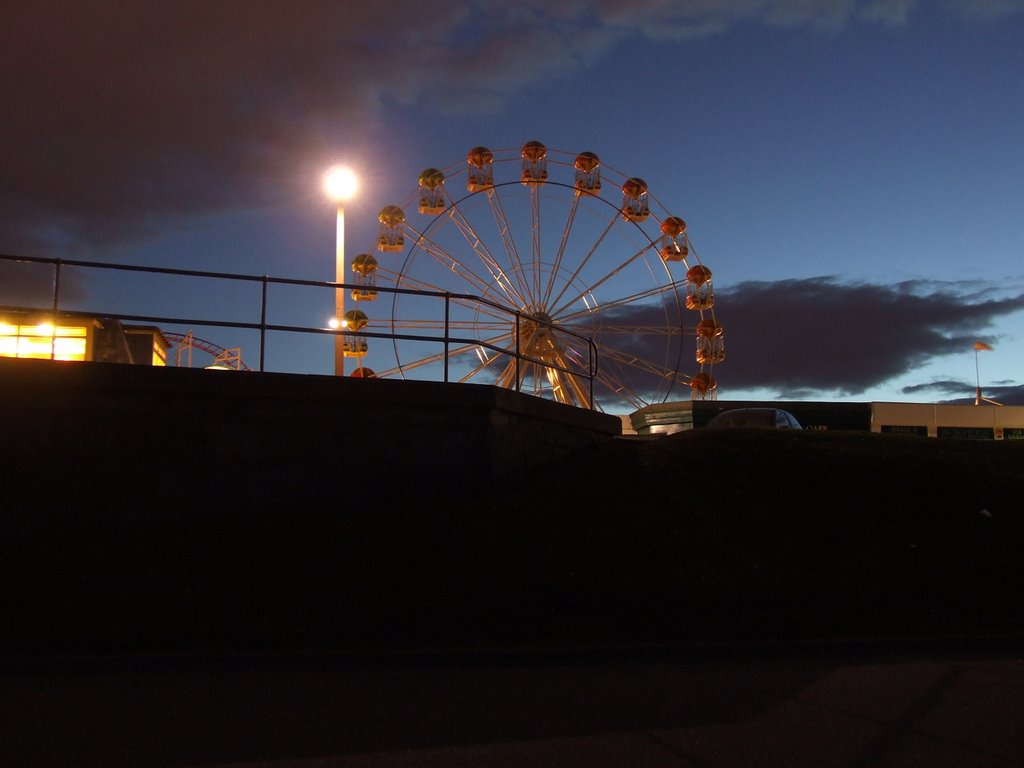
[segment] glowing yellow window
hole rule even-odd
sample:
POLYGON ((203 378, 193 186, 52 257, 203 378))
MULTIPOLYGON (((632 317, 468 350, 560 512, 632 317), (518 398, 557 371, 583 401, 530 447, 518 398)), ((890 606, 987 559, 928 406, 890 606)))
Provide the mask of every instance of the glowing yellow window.
POLYGON ((36 325, 20 325, 0 324, 0 356, 23 358, 68 360, 85 360, 87 344, 87 328, 83 326, 59 326, 55 328, 50 324, 43 323, 36 325))

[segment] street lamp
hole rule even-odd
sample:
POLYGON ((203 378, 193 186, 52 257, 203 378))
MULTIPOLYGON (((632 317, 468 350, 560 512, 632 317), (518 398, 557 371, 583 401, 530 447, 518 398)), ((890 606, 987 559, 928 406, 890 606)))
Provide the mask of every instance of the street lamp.
MULTIPOLYGON (((358 183, 354 173, 348 168, 341 166, 335 166, 326 173, 323 180, 324 190, 328 198, 337 203, 336 258, 335 283, 345 283, 344 226, 344 204, 356 191, 358 183)), ((336 333, 334 349, 334 372, 336 376, 344 376, 344 336, 336 333)), ((335 294, 335 311, 331 327, 344 326, 344 289, 339 287, 335 294)))

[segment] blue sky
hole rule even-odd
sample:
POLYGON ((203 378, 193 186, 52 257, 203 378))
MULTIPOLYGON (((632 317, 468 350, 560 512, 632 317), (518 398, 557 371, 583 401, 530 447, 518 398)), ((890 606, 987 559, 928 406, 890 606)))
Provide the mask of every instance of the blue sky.
POLYGON ((692 245, 712 271, 728 357, 715 369, 721 400, 750 398, 939 401, 974 396, 976 339, 994 347, 979 358, 984 393, 1002 402, 1024 403, 1024 88, 1024 1, 784 0, 661 2, 427 2, 370 7, 357 3, 179 4, 126 11, 110 3, 8 3, 0 35, 1 96, 7 115, 0 130, 0 252, 333 280, 334 212, 319 190, 320 173, 334 161, 350 163, 362 177, 361 195, 346 206, 349 254, 372 248, 380 207, 412 198, 421 169, 458 165, 472 146, 516 149, 532 139, 566 152, 595 151, 609 167, 646 180, 658 203, 687 221, 692 245))

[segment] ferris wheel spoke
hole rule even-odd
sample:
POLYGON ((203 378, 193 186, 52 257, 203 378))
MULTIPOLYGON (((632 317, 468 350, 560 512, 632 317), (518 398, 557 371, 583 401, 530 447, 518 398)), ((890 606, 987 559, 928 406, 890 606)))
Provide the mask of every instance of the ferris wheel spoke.
POLYGON ((493 283, 497 285, 508 301, 511 306, 523 306, 525 302, 520 286, 512 284, 514 279, 518 283, 518 277, 514 275, 512 280, 487 247, 467 217, 463 214, 457 202, 452 201, 448 211, 448 215, 455 227, 469 246, 477 255, 490 275, 493 283))
POLYGON ((441 331, 447 327, 450 331, 495 331, 507 329, 509 323, 495 323, 485 324, 471 320, 450 321, 446 324, 443 320, 426 320, 404 319, 394 321, 387 324, 388 329, 393 331, 416 330, 430 330, 441 331))
POLYGON ((415 240, 416 246, 427 254, 436 262, 463 281, 468 286, 484 295, 491 293, 491 286, 485 278, 475 272, 469 265, 450 253, 442 246, 430 238, 424 233, 420 233, 406 225, 415 240))
POLYGON ((457 358, 466 355, 475 355, 478 357, 482 356, 488 358, 508 352, 502 346, 504 342, 508 342, 511 338, 511 334, 507 333, 502 333, 480 341, 463 345, 451 350, 449 354, 449 358, 457 358), (495 346, 505 351, 500 353, 495 350, 495 346))
MULTIPOLYGON (((513 228, 504 207, 497 187, 493 187, 485 192, 497 227, 499 236, 501 240, 518 286, 520 295, 526 298, 529 292, 524 282, 525 273, 518 247, 515 241, 513 228)), ((524 301, 521 307, 528 302, 524 301)))
MULTIPOLYGON (((473 321, 449 317, 448 324, 454 327, 459 324, 471 325, 475 327, 491 325, 502 327, 508 326, 514 316, 511 312, 504 312, 486 305, 481 306, 477 303, 451 298, 451 304, 459 310, 467 310, 457 313, 464 318, 468 312, 485 319, 473 321)), ((428 324, 438 327, 443 327, 445 323, 443 316, 435 318, 409 318, 401 320, 393 318, 391 322, 396 328, 402 323, 419 326, 428 324)))
MULTIPOLYGON (((453 296, 448 299, 454 305, 475 311, 490 317, 499 322, 508 320, 512 315, 512 310, 504 312, 490 304, 472 299, 453 296)), ((401 281, 401 287, 441 294, 450 293, 443 288, 435 284, 420 280, 388 270, 379 270, 392 279, 397 286, 401 281)))
POLYGON ((591 370, 594 362, 589 344, 577 346, 570 343, 563 345, 563 348, 566 359, 569 360, 574 368, 582 372, 591 370))
POLYGON ((695 331, 691 329, 682 329, 651 325, 595 325, 586 327, 587 332, 592 334, 596 337, 602 337, 610 335, 664 337, 673 337, 691 335, 695 335, 695 331))
POLYGON ((626 401, 635 408, 639 407, 643 400, 627 383, 610 368, 607 369, 603 368, 596 373, 595 382, 616 397, 626 401))
MULTIPOLYGON (((557 316, 559 312, 581 300, 585 296, 593 291, 620 273, 651 250, 656 246, 652 243, 642 248, 604 276, 597 280, 592 282, 582 291, 570 300, 560 306, 552 312, 552 316, 557 316)), ((564 292, 558 296, 560 300, 564 292)), ((664 288, 664 286, 659 286, 659 288, 664 288)))
MULTIPOLYGON (((682 283, 678 282, 663 284, 623 297, 614 300, 585 307, 569 314, 561 315, 554 315, 561 324, 572 323, 580 319, 598 317, 603 313, 630 305, 637 306, 639 302, 652 297, 670 293, 682 283)), ((564 305, 563 310, 567 308, 572 305, 564 305)))
MULTIPOLYGON (((377 375, 382 378, 394 375, 399 375, 406 371, 413 370, 445 361, 446 353, 442 351, 384 370, 380 371, 377 375)), ((447 351, 447 358, 451 358, 472 352, 485 344, 496 346, 503 340, 510 338, 510 334, 506 333, 479 342, 475 342, 458 346, 447 351)))
POLYGON ((556 389, 555 397, 558 401, 577 405, 581 407, 589 407, 590 397, 585 391, 578 375, 570 372, 573 367, 570 361, 559 349, 554 352, 554 360, 559 367, 549 367, 547 371, 548 377, 553 389, 556 389))
POLYGON ((407 372, 414 370, 440 362, 444 359, 444 354, 441 353, 433 355, 386 369, 377 372, 377 376, 381 378, 403 375, 407 372))
MULTIPOLYGON (((603 242, 612 230, 616 223, 617 214, 615 214, 609 220, 606 226, 580 261, 573 273, 565 283, 556 297, 545 306, 553 306, 559 303, 564 295, 577 280, 583 270, 597 251, 603 242)), ((557 314, 553 312, 552 315, 557 314)))
POLYGON ((566 251, 579 205, 580 195, 576 193, 571 200, 562 234, 541 304, 546 307, 550 306, 551 296, 559 276, 566 251))
POLYGON ((532 278, 533 282, 531 298, 535 304, 539 301, 541 294, 541 278, 542 274, 541 251, 541 229, 540 184, 531 184, 529 188, 531 211, 531 244, 532 278))
MULTIPOLYGON (((451 305, 458 311, 450 314, 448 322, 452 325, 472 322, 476 324, 488 325, 507 326, 514 321, 514 312, 504 312, 499 309, 466 300, 457 299, 453 297, 450 301, 451 305), (470 314, 480 319, 471 321, 464 319, 470 314)), ((443 311, 438 310, 437 317, 407 318, 400 320, 396 318, 391 319, 393 323, 405 322, 418 324, 431 323, 440 327, 444 325, 443 311)), ((438 307, 442 306, 439 301, 438 307)))
POLYGON ((544 367, 544 375, 552 391, 552 395, 557 401, 583 408, 590 408, 592 399, 591 395, 592 385, 588 380, 594 364, 589 345, 584 349, 573 345, 571 342, 576 340, 569 337, 568 343, 558 343, 550 353, 551 365, 544 367))
POLYGON ((623 381, 617 377, 609 375, 609 372, 599 372, 596 379, 603 387, 620 399, 630 404, 632 408, 637 409, 641 408, 645 404, 645 400, 623 381))
POLYGON ((502 388, 511 389, 521 389, 521 384, 526 366, 521 363, 517 369, 515 357, 510 357, 506 362, 504 367, 498 375, 496 384, 502 388), (517 370, 520 371, 520 376, 517 381, 517 370))
POLYGON ((496 354, 486 357, 476 366, 469 372, 459 379, 459 383, 466 383, 476 376, 497 363, 504 356, 496 354))
POLYGON ((640 357, 634 354, 606 345, 601 348, 602 358, 608 358, 621 365, 627 366, 660 379, 680 383, 688 382, 690 378, 678 372, 666 370, 665 366, 640 357))

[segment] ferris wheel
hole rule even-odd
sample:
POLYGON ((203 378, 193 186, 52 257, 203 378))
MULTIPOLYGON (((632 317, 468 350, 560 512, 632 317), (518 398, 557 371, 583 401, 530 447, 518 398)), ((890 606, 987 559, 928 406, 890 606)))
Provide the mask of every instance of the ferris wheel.
MULTIPOLYGON (((373 342, 392 346, 388 367, 372 372, 360 363, 353 375, 439 379, 442 366, 447 380, 491 384, 582 407, 618 413, 674 398, 715 399, 717 385, 712 368, 725 359, 722 327, 715 317, 711 270, 699 261, 683 220, 661 208, 643 180, 610 169, 593 152, 564 153, 532 140, 517 150, 470 149, 464 161, 445 168, 426 168, 405 201, 381 209, 375 247, 352 260, 354 301, 377 301, 372 310, 346 312, 347 327, 354 331, 383 329, 394 335, 417 336, 441 331, 462 341, 443 350, 413 338, 373 342), (425 298, 421 292, 452 294, 443 311, 436 298, 425 298), (408 292, 378 295, 377 286, 385 284, 408 292)), ((348 337, 345 355, 367 359, 370 348, 366 338, 348 337)))

